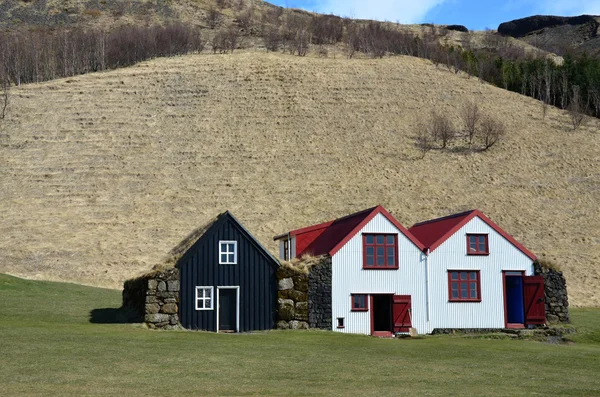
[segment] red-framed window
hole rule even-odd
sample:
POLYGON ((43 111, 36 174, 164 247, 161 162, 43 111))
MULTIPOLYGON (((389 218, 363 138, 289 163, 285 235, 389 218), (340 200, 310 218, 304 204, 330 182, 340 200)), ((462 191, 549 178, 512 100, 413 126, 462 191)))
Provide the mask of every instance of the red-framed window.
POLYGON ((398 269, 398 236, 395 234, 363 234, 363 269, 398 269))
POLYGON ((480 271, 469 270, 448 270, 448 279, 449 301, 452 302, 481 302, 480 271))
POLYGON ((364 294, 352 294, 351 297, 351 303, 352 311, 367 311, 368 309, 368 295, 364 294))
POLYGON ((488 235, 486 234, 467 234, 467 255, 489 255, 488 235))

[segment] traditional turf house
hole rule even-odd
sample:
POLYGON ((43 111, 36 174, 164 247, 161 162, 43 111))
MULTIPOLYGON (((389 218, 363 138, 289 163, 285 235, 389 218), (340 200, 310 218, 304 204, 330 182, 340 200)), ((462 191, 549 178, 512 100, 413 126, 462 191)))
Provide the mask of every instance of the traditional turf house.
POLYGON ((181 325, 185 328, 218 332, 241 332, 274 328, 277 308, 277 273, 279 263, 242 225, 228 210, 202 228, 198 229, 171 251, 171 265, 163 265, 153 272, 139 278, 126 282, 123 296, 124 306, 133 306, 143 315, 145 322, 154 328, 169 328, 181 325))
POLYGON ((309 313, 320 313, 331 318, 330 327, 334 331, 385 336, 409 331, 413 327, 420 334, 430 333, 435 329, 495 329, 543 324, 545 320, 543 276, 533 276, 535 256, 508 234, 477 210, 420 223, 407 230, 383 207, 379 206, 335 220, 291 231, 273 238, 279 242, 280 259, 285 260, 307 256, 328 258, 330 275, 326 277, 320 276, 320 280, 330 280, 330 286, 321 289, 330 291, 329 297, 316 303, 309 298, 309 313), (326 309, 320 310, 315 305, 321 305, 326 309))

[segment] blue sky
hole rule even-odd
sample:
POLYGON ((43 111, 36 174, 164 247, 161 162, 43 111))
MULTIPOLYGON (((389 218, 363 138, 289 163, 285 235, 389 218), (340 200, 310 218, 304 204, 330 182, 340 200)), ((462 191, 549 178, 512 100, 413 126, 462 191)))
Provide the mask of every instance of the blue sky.
POLYGON ((342 16, 383 20, 405 23, 461 24, 475 30, 482 30, 486 28, 496 29, 500 23, 519 18, 539 14, 569 16, 585 14, 600 15, 600 0, 266 0, 272 3, 287 7, 292 7, 325 13, 332 13, 342 16))

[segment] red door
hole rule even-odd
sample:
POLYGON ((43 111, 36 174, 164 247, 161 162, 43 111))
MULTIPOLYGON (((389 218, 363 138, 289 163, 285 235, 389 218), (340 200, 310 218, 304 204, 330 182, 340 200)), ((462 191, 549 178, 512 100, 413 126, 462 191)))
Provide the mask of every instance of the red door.
POLYGON ((410 327, 412 327, 411 318, 411 295, 393 295, 393 332, 408 332, 410 327))
POLYGON ((544 280, 543 276, 524 276, 523 279, 524 297, 525 309, 525 320, 526 324, 541 325, 545 324, 546 320, 545 315, 545 307, 544 280))

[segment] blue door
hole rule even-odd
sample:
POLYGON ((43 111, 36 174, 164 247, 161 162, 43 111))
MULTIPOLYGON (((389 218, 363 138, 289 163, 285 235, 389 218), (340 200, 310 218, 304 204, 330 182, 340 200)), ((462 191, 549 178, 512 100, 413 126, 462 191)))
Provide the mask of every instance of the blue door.
POLYGON ((524 311, 523 282, 523 276, 519 273, 519 275, 507 273, 505 276, 506 300, 507 323, 512 324, 524 324, 525 320, 524 311))

